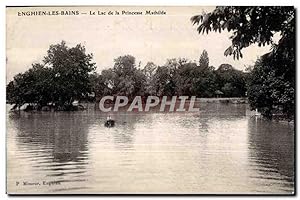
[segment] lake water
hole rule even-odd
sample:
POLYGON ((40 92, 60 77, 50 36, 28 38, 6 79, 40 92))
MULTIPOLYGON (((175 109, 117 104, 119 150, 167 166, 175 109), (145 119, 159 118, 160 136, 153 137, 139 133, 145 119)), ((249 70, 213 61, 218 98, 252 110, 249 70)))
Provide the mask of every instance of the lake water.
POLYGON ((202 105, 200 113, 133 113, 119 112, 111 116, 117 121, 114 128, 105 128, 104 123, 107 115, 95 110, 90 104, 88 110, 75 112, 67 112, 7 113, 7 186, 10 193, 153 193, 240 193, 244 194, 269 193, 292 194, 294 190, 294 125, 286 122, 269 121, 253 116, 246 116, 247 105, 223 104, 210 103, 202 105))

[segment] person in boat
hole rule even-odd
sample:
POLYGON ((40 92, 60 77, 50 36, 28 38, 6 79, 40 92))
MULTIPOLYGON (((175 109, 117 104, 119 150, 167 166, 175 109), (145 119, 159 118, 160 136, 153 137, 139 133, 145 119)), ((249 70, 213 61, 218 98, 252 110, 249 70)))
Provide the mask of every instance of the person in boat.
POLYGON ((108 116, 107 117, 107 121, 106 119, 105 126, 108 127, 113 127, 115 125, 115 121, 112 119, 110 115, 108 116))

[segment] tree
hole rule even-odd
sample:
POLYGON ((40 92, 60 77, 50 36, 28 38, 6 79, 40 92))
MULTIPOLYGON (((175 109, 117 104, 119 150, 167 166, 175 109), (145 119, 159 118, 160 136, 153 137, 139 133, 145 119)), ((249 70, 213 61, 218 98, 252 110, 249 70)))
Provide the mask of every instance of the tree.
POLYGON ((99 74, 95 72, 96 73, 91 74, 89 78, 90 80, 91 86, 91 90, 95 95, 95 99, 93 100, 97 100, 99 99, 103 96, 108 95, 110 95, 108 91, 109 89, 105 83, 105 79, 103 75, 101 74, 100 76, 99 74))
POLYGON ((157 68, 157 66, 152 62, 148 62, 145 66, 143 70, 142 68, 142 72, 144 75, 146 80, 145 87, 145 96, 154 95, 155 95, 155 83, 154 76, 156 72, 157 68))
POLYGON ((71 48, 67 47, 65 42, 63 40, 60 44, 52 45, 50 47, 47 55, 42 63, 33 64, 31 68, 25 72, 17 75, 14 78, 7 86, 7 98, 9 102, 15 104, 19 107, 26 103, 35 104, 38 109, 50 103, 60 109, 66 110, 70 108, 74 100, 84 98, 91 90, 89 75, 95 68, 95 63, 91 62, 92 58, 92 54, 85 54, 85 47, 79 44, 71 48))
POLYGON ((192 23, 198 25, 197 29, 199 33, 207 33, 211 31, 220 32, 226 29, 227 31, 232 32, 231 40, 232 44, 224 52, 225 55, 233 55, 234 58, 242 58, 242 49, 256 43, 260 46, 272 44, 271 52, 262 56, 260 61, 256 63, 253 70, 249 73, 248 93, 251 109, 258 108, 264 116, 271 118, 273 113, 280 110, 284 114, 290 117, 294 116, 295 102, 294 103, 295 95, 294 93, 295 89, 295 11, 294 7, 282 7, 278 6, 266 7, 250 7, 230 6, 228 7, 217 7, 214 11, 195 16, 191 18, 192 23), (280 38, 277 44, 273 42, 273 38, 276 33, 280 33, 280 38))
POLYGON ((280 32, 281 36, 281 39, 294 35, 295 27, 295 18, 294 20, 295 11, 294 7, 288 6, 283 7, 277 6, 251 6, 218 6, 214 11, 200 15, 192 16, 191 21, 199 26, 197 29, 199 33, 207 33, 211 31, 219 32, 226 30, 233 33, 230 38, 232 42, 231 46, 228 47, 224 53, 226 55, 232 55, 238 59, 243 56, 241 52, 242 49, 247 47, 254 43, 258 43, 259 46, 273 43, 273 38, 274 34, 280 32))
POLYGON ((44 66, 40 64, 33 64, 31 68, 27 71, 19 74, 14 77, 13 82, 11 80, 7 86, 7 101, 12 104, 16 104, 16 107, 20 107, 26 103, 33 104, 37 104, 38 107, 41 107, 47 104, 48 100, 52 98, 51 77, 51 69, 44 66))
POLYGON ((74 47, 70 48, 65 45, 67 44, 63 41, 59 44, 51 45, 44 60, 45 65, 51 67, 53 72, 53 97, 52 101, 60 106, 64 106, 69 107, 75 99, 81 99, 85 97, 91 91, 90 89, 89 74, 95 70, 95 63, 92 62, 93 54, 86 54, 85 47, 79 44, 74 47))
POLYGON ((177 95, 182 96, 192 96, 193 90, 193 82, 196 77, 195 71, 197 67, 196 63, 185 63, 182 65, 180 65, 176 71, 176 75, 174 79, 175 81, 176 87, 176 91, 177 95))
POLYGON ((203 51, 200 57, 199 62, 199 66, 201 66, 203 68, 208 68, 209 66, 209 59, 208 54, 206 50, 203 50, 203 51))
POLYGON ((288 66, 293 66, 295 60, 282 56, 281 57, 282 53, 274 54, 271 53, 264 56, 255 63, 254 67, 249 75, 248 86, 248 93, 250 105, 251 107, 256 108, 265 116, 272 119, 272 114, 276 113, 280 113, 284 114, 286 118, 291 119, 295 116, 295 82, 294 77, 295 69, 288 66), (278 63, 281 63, 280 67, 278 67, 278 63))
POLYGON ((241 71, 235 69, 229 64, 221 64, 217 70, 216 71, 216 81, 220 89, 224 94, 224 96, 229 97, 241 97, 245 96, 246 90, 246 74, 241 71))
POLYGON ((194 77, 193 82, 193 93, 197 95, 199 97, 212 97, 215 95, 215 91, 217 90, 216 78, 215 71, 213 67, 209 67, 201 65, 197 66, 194 72, 195 79, 194 77))
POLYGON ((129 54, 124 56, 120 56, 114 60, 115 62, 114 67, 106 70, 103 70, 99 79, 98 86, 101 90, 96 90, 96 96, 99 97, 105 95, 119 95, 126 96, 130 99, 137 95, 144 95, 146 82, 146 76, 141 69, 138 69, 135 64, 135 58, 129 54))
POLYGON ((171 68, 167 66, 159 66, 157 69, 153 79, 154 79, 155 86, 154 84, 155 91, 155 95, 160 96, 173 96, 175 93, 175 84, 173 79, 172 72, 171 68))

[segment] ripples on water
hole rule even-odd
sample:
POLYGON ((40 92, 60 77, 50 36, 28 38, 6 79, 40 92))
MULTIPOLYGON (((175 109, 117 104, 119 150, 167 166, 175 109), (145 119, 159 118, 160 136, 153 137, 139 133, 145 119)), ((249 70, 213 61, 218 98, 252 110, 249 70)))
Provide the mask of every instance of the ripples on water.
POLYGON ((81 112, 67 112, 7 113, 7 123, 8 191, 12 193, 151 193, 268 193, 292 194, 294 190, 294 128, 292 124, 264 120, 259 118, 246 116, 247 105, 205 104, 199 113, 141 113, 137 114, 121 112, 113 115, 117 122, 115 128, 104 128, 104 122, 107 116, 92 108, 81 112), (40 182, 40 186, 22 185, 22 181, 29 182, 40 182), (59 185, 43 186, 43 182, 56 181, 59 185), (21 184, 16 186, 17 180, 21 184))

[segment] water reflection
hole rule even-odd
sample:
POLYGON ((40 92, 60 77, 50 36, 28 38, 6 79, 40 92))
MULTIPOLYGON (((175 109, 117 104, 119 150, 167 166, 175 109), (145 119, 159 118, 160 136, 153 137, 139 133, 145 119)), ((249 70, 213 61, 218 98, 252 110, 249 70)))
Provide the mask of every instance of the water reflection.
POLYGON ((54 120, 53 125, 54 139, 55 137, 54 146, 54 150, 53 154, 54 156, 54 160, 58 162, 68 162, 72 161, 76 162, 86 160, 88 155, 88 147, 87 136, 88 124, 86 119, 83 119, 79 116, 69 115, 67 120, 61 121, 63 120, 54 120))
POLYGON ((253 167, 257 173, 253 175, 252 174, 254 181, 260 182, 262 186, 261 191, 269 190, 268 188, 270 184, 274 187, 289 192, 293 192, 294 174, 294 126, 286 122, 278 122, 270 121, 259 118, 253 117, 249 119, 248 131, 250 148, 249 146, 250 159, 253 167))
MULTIPOLYGON (((8 143, 9 149, 20 153, 16 153, 15 162, 21 162, 22 165, 32 169, 26 172, 25 179, 20 179, 20 177, 14 177, 13 181, 37 181, 42 182, 46 180, 61 182, 82 182, 81 175, 86 173, 88 162, 88 144, 87 140, 88 120, 85 116, 76 115, 69 113, 29 113, 22 112, 18 113, 14 113, 9 116, 9 127, 15 127, 15 135, 8 135, 8 141, 15 140, 16 146, 13 145, 14 142, 8 143), (51 178, 44 178, 45 176, 51 178)), ((18 173, 23 174, 22 169, 24 168, 21 168, 13 173, 18 173)))
POLYGON ((77 193, 100 193, 138 192, 143 193, 279 193, 293 193, 294 179, 293 168, 294 136, 292 125, 259 119, 246 116, 247 105, 217 104, 202 104, 201 113, 132 113, 120 112, 111 114, 116 121, 116 126, 112 128, 105 128, 106 115, 92 108, 82 112, 48 112, 8 114, 7 126, 8 164, 8 189, 16 192, 77 193), (60 181, 60 185, 37 187, 32 186, 16 187, 15 181, 60 181))

